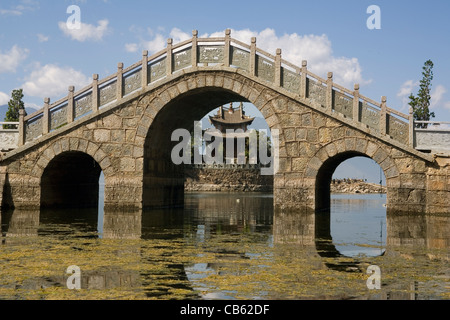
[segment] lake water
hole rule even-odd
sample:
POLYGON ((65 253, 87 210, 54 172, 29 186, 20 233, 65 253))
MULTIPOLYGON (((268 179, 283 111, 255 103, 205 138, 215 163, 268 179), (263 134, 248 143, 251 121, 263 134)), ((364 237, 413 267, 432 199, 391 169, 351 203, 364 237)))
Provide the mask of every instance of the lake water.
POLYGON ((257 193, 187 193, 185 199, 185 207, 181 209, 152 210, 143 212, 102 212, 98 218, 98 210, 32 211, 2 212, 2 234, 0 268, 0 299, 263 299, 283 299, 287 300, 318 299, 449 299, 450 215, 429 216, 425 215, 393 216, 386 213, 385 195, 332 195, 332 209, 328 212, 273 212, 273 194, 257 193), (77 266, 80 271, 80 290, 70 290, 67 285, 69 266, 77 266), (373 275, 366 273, 370 266, 378 266, 379 282, 371 280, 373 275))

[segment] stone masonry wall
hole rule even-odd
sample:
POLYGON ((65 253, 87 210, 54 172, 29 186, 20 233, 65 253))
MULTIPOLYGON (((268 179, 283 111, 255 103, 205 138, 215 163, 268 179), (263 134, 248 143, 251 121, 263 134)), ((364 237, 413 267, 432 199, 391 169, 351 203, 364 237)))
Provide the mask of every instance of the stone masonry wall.
POLYGON ((313 208, 317 206, 317 191, 331 179, 331 171, 347 158, 358 155, 369 157, 378 163, 385 173, 387 184, 388 209, 411 212, 450 212, 450 180, 448 161, 431 161, 414 150, 407 150, 395 141, 363 125, 358 125, 318 104, 238 70, 219 66, 198 70, 194 68, 168 78, 143 92, 132 93, 121 105, 112 105, 88 116, 83 123, 74 122, 8 154, 1 163, 3 190, 2 204, 29 207, 40 206, 41 177, 51 161, 63 153, 80 152, 90 155, 100 166, 105 176, 105 205, 113 207, 142 207, 145 187, 150 191, 147 196, 155 198, 160 197, 160 204, 170 205, 174 196, 179 198, 183 191, 183 180, 176 174, 171 174, 172 166, 167 164, 171 144, 165 140, 176 126, 183 127, 210 111, 213 105, 221 105, 224 101, 237 100, 250 102, 260 110, 270 128, 280 130, 279 171, 273 178, 274 204, 277 209, 313 208), (146 154, 145 144, 155 152, 150 159, 146 154), (156 123, 160 123, 158 131, 167 131, 161 133, 150 130, 156 123), (161 113, 165 115, 161 124, 161 113), (168 191, 158 194, 158 190, 168 191))
POLYGON ((243 168, 227 169, 199 168, 188 166, 185 169, 185 191, 217 191, 240 192, 246 191, 263 192, 273 191, 273 176, 260 175, 260 169, 247 169, 243 168))

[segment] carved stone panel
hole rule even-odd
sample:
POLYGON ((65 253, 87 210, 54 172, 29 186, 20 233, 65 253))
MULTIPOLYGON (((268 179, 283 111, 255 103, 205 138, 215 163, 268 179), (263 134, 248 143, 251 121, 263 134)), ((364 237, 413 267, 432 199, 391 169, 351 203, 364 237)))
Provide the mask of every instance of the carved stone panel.
POLYGON ((14 149, 18 147, 19 133, 16 131, 10 131, 0 130, 0 150, 3 151, 14 149))
POLYGON ((192 52, 192 48, 188 48, 186 49, 181 51, 173 54, 173 70, 176 71, 189 67, 192 65, 192 58, 191 60, 192 52))
POLYGON ((236 47, 232 47, 231 50, 231 54, 232 58, 231 65, 241 69, 243 69, 247 71, 250 71, 250 64, 249 66, 250 60, 250 53, 236 47))
POLYGON ((224 60, 224 46, 199 46, 198 49, 198 62, 201 63, 222 63, 224 60))
POLYGON ((99 89, 99 101, 100 107, 105 105, 116 100, 117 98, 117 81, 114 81, 99 89))
POLYGON ((67 124, 67 111, 68 104, 65 104, 55 109, 50 110, 50 130, 54 130, 66 124, 67 124))
POLYGON ((301 82, 301 78, 300 75, 293 72, 285 68, 282 68, 282 86, 289 91, 293 93, 300 93, 301 82))
POLYGON ((29 120, 25 123, 25 141, 28 142, 33 140, 37 138, 42 135, 43 129, 43 115, 39 115, 39 116, 29 120))
POLYGON ((149 83, 155 82, 156 81, 166 76, 166 64, 167 58, 165 57, 157 61, 151 63, 148 68, 148 75, 149 83))
POLYGON ((123 84, 123 88, 124 96, 133 92, 141 88, 142 84, 141 79, 142 73, 140 69, 137 70, 125 76, 124 75, 123 84))
POLYGON ((369 127, 376 130, 379 130, 380 126, 380 111, 377 109, 371 106, 365 102, 360 102, 360 115, 361 119, 360 121, 369 127))
POLYGON ((391 115, 387 115, 388 134, 394 139, 405 144, 408 144, 409 138, 409 124, 391 115))
POLYGON ((353 118, 353 98, 346 95, 341 92, 333 90, 334 96, 334 110, 344 115, 348 118, 353 118))
POLYGON ((307 97, 320 104, 323 106, 327 105, 326 104, 326 87, 314 80, 310 78, 307 78, 307 97))
POLYGON ((270 82, 273 83, 275 78, 275 69, 274 62, 273 62, 258 55, 257 55, 256 61, 257 59, 256 67, 257 65, 257 75, 258 77, 270 82))
POLYGON ((74 105, 74 115, 75 119, 80 117, 86 114, 91 111, 92 111, 92 93, 90 92, 80 97, 75 98, 74 105))

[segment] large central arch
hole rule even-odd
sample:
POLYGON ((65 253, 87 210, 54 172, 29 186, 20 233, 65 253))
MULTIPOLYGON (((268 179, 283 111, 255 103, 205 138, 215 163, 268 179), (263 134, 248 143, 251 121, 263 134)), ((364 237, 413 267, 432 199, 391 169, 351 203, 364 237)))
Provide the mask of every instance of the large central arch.
MULTIPOLYGON (((149 126, 144 145, 143 192, 143 207, 182 206, 184 199, 184 177, 183 166, 175 166, 171 159, 171 151, 177 142, 171 142, 171 136, 174 130, 182 128, 193 131, 194 121, 198 121, 211 111, 230 102, 249 102, 255 105, 261 112, 267 121, 267 116, 274 116, 274 112, 270 108, 270 98, 277 95, 261 86, 251 82, 247 79, 234 73, 229 74, 225 73, 210 76, 205 73, 205 75, 194 75, 194 77, 186 77, 167 87, 152 100, 144 99, 139 102, 145 104, 146 113, 155 115, 149 126)), ((271 130, 276 124, 273 118, 271 123, 267 122, 271 130)))

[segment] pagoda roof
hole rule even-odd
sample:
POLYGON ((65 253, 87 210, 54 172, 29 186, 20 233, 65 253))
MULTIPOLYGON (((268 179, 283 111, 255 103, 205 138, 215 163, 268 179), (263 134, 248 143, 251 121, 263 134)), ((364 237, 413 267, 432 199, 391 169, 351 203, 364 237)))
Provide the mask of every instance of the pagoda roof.
POLYGON ((246 116, 243 110, 243 106, 241 102, 239 109, 234 109, 231 103, 229 108, 221 107, 216 115, 209 117, 212 124, 216 123, 225 124, 251 124, 255 118, 250 117, 246 116))

